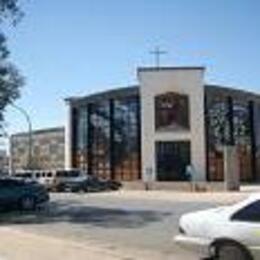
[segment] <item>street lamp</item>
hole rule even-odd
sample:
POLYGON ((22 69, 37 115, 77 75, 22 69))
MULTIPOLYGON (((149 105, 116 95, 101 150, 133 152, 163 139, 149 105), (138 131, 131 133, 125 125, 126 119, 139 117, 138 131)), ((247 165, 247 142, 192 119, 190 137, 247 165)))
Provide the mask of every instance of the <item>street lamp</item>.
MULTIPOLYGON (((4 138, 8 140, 10 140, 9 136, 7 132, 3 126, 1 126, 1 131, 0 138, 4 138)), ((6 163, 8 161, 4 161, 6 160, 6 158, 2 159, 4 160, 3 162, 2 169, 4 172, 4 174, 6 170, 8 171, 6 167, 7 166, 6 163)), ((10 171, 12 164, 11 166, 10 157, 9 155, 8 163, 9 173, 10 175, 12 171, 10 171)), ((4 150, 6 155, 7 155, 7 152, 5 148, 4 150)))
POLYGON ((2 129, 1 137, 2 137, 6 138, 9 142, 9 150, 8 165, 8 173, 11 177, 13 174, 13 162, 12 157, 11 144, 10 146, 11 141, 11 137, 8 133, 4 127, 2 129))
MULTIPOLYGON (((26 119, 28 126, 28 154, 27 165, 27 169, 31 169, 32 165, 32 123, 29 115, 26 110, 21 107, 16 105, 12 103, 11 106, 15 108, 17 110, 21 112, 19 113, 22 113, 26 119)), ((11 157, 11 154, 10 155, 11 157)))

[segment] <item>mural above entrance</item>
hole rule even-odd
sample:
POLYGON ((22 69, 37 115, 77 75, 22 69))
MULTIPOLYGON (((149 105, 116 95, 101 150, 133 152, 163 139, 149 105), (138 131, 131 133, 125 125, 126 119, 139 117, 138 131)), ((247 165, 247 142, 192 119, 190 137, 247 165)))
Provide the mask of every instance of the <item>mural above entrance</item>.
POLYGON ((183 95, 171 92, 155 96, 155 126, 157 131, 174 131, 189 130, 190 126, 189 111, 189 99, 187 95, 183 95))

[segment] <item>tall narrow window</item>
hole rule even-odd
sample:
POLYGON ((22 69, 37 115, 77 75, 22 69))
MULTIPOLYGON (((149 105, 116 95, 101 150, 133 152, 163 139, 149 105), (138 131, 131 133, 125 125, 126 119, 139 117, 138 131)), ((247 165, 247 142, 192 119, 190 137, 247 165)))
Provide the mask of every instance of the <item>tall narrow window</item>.
POLYGON ((111 177, 110 168, 110 121, 109 123, 110 117, 110 112, 109 101, 105 99, 105 101, 93 104, 92 107, 92 111, 90 119, 90 122, 92 130, 92 170, 92 174, 101 178, 108 179, 111 177))
POLYGON ((87 107, 83 106, 85 107, 79 107, 76 109, 74 109, 75 111, 73 115, 73 121, 74 127, 73 131, 74 141, 74 154, 73 167, 77 168, 86 169, 87 169, 87 107))
POLYGON ((256 145, 255 143, 256 149, 255 153, 256 159, 256 164, 257 180, 260 180, 260 104, 256 104, 255 109, 255 118, 254 123, 255 127, 255 131, 256 145))
POLYGON ((228 107, 227 103, 226 98, 220 97, 213 97, 207 106, 207 130, 208 134, 207 138, 208 146, 208 176, 210 181, 222 181, 224 177, 224 165, 223 144, 227 142, 229 138, 230 132, 228 121, 227 116, 228 118, 228 107))
POLYGON ((251 138, 250 119, 249 108, 247 102, 243 102, 240 100, 234 102, 233 113, 234 135, 234 139, 237 151, 238 160, 239 164, 240 179, 243 181, 253 181, 252 160, 252 147, 251 138))
POLYGON ((115 178, 119 180, 126 180, 124 181, 137 180, 139 177, 139 158, 140 146, 138 137, 139 137, 139 121, 138 113, 140 113, 139 108, 139 99, 135 97, 129 97, 115 100, 114 127, 114 162, 115 178))

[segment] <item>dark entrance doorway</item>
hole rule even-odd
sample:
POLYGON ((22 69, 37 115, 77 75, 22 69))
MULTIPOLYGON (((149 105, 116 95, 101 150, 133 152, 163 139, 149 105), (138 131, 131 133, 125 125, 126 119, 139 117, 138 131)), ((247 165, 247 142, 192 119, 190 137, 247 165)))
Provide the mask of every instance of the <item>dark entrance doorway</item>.
POLYGON ((183 181, 188 180, 188 176, 186 174, 186 168, 190 163, 191 159, 190 152, 190 141, 162 141, 164 142, 158 141, 160 142, 156 142, 156 159, 157 177, 158 181, 183 181))

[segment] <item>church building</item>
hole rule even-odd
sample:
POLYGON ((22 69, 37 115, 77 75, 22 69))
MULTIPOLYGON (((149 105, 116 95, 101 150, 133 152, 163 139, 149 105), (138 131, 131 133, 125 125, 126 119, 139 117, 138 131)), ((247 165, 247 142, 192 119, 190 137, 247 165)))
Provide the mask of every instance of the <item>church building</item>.
POLYGON ((78 168, 86 170, 89 174, 104 178, 127 182, 136 181, 171 182, 183 182, 192 179, 199 182, 219 182, 224 180, 224 146, 231 146, 235 148, 238 173, 241 181, 246 182, 256 182, 260 180, 260 98, 259 94, 222 86, 210 85, 205 82, 205 67, 147 67, 137 69, 138 85, 119 88, 81 97, 73 97, 66 99, 68 111, 67 118, 65 150, 66 155, 65 162, 67 168, 78 168), (187 166, 192 166, 193 176, 188 175, 187 166))

